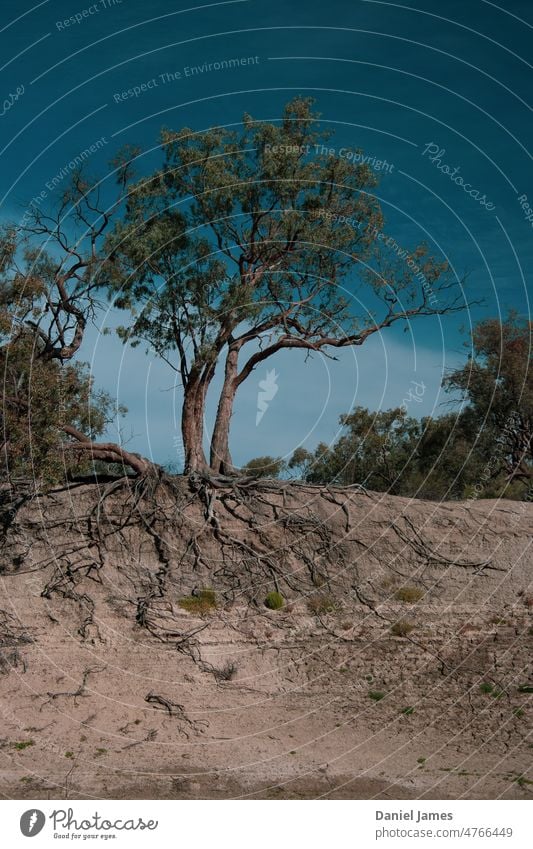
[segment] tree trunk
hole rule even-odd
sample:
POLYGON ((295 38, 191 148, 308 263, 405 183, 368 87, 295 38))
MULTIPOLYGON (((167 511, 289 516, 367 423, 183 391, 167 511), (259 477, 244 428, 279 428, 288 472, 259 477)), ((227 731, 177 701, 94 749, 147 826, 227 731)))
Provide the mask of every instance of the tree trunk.
POLYGON ((235 396, 238 386, 238 361, 239 347, 230 347, 226 359, 224 381, 218 405, 216 418, 211 442, 210 459, 211 468, 218 474, 230 475, 236 473, 232 461, 229 446, 229 431, 235 396))
POLYGON ((206 394, 215 372, 215 365, 208 363, 200 374, 196 374, 185 387, 181 424, 184 453, 184 474, 190 474, 196 472, 203 473, 209 470, 203 447, 204 418, 206 394))
POLYGON ((155 464, 138 454, 127 451, 115 443, 97 443, 72 425, 62 425, 62 431, 75 438, 76 442, 64 444, 63 449, 78 452, 88 452, 93 460, 99 460, 126 465, 133 469, 136 473, 142 476, 154 472, 157 468, 155 464))
POLYGON ((184 454, 184 473, 203 472, 208 465, 203 450, 203 409, 198 417, 200 386, 190 386, 186 388, 183 407, 181 424, 184 454))

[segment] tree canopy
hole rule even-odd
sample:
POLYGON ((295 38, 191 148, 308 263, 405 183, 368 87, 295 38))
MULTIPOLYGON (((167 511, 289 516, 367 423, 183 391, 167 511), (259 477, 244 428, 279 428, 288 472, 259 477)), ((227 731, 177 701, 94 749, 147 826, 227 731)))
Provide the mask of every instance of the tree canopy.
POLYGON ((298 97, 287 104, 279 122, 264 122, 244 114, 241 131, 217 127, 199 133, 187 128, 162 131, 163 166, 138 180, 129 191, 125 215, 106 242, 113 268, 111 291, 115 304, 130 312, 131 319, 121 332, 124 340, 133 344, 143 341, 179 374, 184 394, 182 425, 186 471, 233 472, 229 443, 229 430, 236 390, 261 362, 285 348, 327 353, 339 347, 362 344, 369 336, 397 322, 464 308, 457 281, 449 272, 446 263, 431 256, 425 244, 406 251, 383 232, 383 215, 374 191, 378 180, 370 166, 324 152, 332 133, 323 128, 310 99, 298 97), (224 373, 208 461, 204 454, 203 427, 206 397, 218 365, 224 373))

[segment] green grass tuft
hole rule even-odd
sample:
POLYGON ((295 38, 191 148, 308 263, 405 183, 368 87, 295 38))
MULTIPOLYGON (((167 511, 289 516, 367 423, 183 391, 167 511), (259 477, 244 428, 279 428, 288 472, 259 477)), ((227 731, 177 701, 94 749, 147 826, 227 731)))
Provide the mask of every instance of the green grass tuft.
POLYGON ((385 692, 381 691, 374 691, 372 690, 368 692, 368 694, 369 698, 375 701, 379 701, 385 698, 385 692))
POLYGON ((32 746, 36 744, 35 743, 33 739, 29 739, 31 740, 17 742, 12 745, 15 749, 20 751, 32 746))
POLYGON ((273 610, 277 610, 282 608, 284 604, 284 598, 280 593, 276 591, 271 591, 266 597, 264 601, 265 606, 269 609, 273 610))
POLYGON ((216 595, 213 589, 201 589, 197 595, 184 597, 178 600, 179 606, 191 613, 199 615, 203 615, 208 613, 217 608, 216 595))

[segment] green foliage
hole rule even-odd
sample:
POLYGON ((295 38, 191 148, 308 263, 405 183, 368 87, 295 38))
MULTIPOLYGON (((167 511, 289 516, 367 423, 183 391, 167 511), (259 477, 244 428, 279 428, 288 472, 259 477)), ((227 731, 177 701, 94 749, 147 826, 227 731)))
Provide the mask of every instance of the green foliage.
POLYGON ((386 693, 382 691, 376 691, 372 690, 368 692, 368 697, 374 701, 379 701, 385 698, 386 693))
POLYGON ((514 780, 515 781, 522 787, 523 786, 533 785, 533 780, 526 778, 528 777, 524 774, 521 774, 515 777, 514 780))
MULTIPOLYGON (((67 425, 74 428, 90 439, 104 432, 113 415, 113 403, 108 393, 95 391, 88 365, 70 361, 77 350, 76 336, 85 327, 86 319, 71 293, 65 294, 68 299, 63 315, 57 280, 57 262, 45 253, 29 246, 14 230, 0 230, 0 373, 2 377, 2 407, 0 415, 2 433, 1 474, 12 481, 22 478, 30 478, 45 486, 64 480, 67 475, 90 471, 92 464, 89 453, 72 450, 64 430, 67 425), (49 315, 54 310, 54 319, 49 315)), ((83 288, 84 283, 77 279, 73 287, 83 288)), ((61 282, 62 291, 67 292, 67 283, 61 282)), ((120 414, 126 412, 122 406, 115 411, 120 414)))
POLYGON ((4 405, 1 416, 6 443, 5 458, 5 472, 12 478, 28 477, 40 479, 44 484, 51 484, 65 479, 66 475, 90 471, 92 465, 91 458, 65 447, 70 441, 62 428, 67 424, 91 437, 103 433, 112 416, 112 400, 106 393, 94 391, 92 378, 86 365, 79 363, 62 364, 57 361, 40 358, 35 352, 31 338, 24 340, 19 336, 17 343, 9 343, 0 350, 0 366, 4 380, 4 405))
POLYGON ((419 588, 410 586, 403 586, 398 589, 395 593, 395 598, 400 601, 408 603, 415 603, 421 599, 424 595, 424 591, 419 588))
POLYGON ((285 468, 285 464, 282 458, 275 458, 268 456, 262 456, 250 460, 241 470, 242 473, 256 477, 265 478, 279 478, 285 468))
POLYGON ((329 284, 352 269, 355 259, 368 254, 374 229, 382 226, 381 210, 371 190, 378 182, 369 166, 350 163, 346 158, 301 154, 307 144, 312 151, 330 135, 320 127, 311 99, 297 98, 286 105, 281 123, 257 122, 245 114, 242 133, 216 126, 204 132, 163 130, 161 139, 165 162, 155 173, 140 179, 129 196, 124 221, 117 225, 107 244, 113 263, 111 288, 117 295, 116 306, 135 310, 133 322, 120 332, 126 341, 147 341, 159 353, 176 351, 181 358, 182 343, 188 338, 197 368, 217 359, 229 334, 246 323, 245 343, 274 332, 288 303, 296 304, 289 315, 311 326, 319 306, 324 327, 353 326, 349 303, 341 289, 329 284), (309 299, 306 305, 296 306, 302 292, 302 285, 309 299), (344 215, 357 226, 342 223, 344 215))
POLYGON ((272 591, 265 597, 264 603, 266 607, 272 610, 277 610, 282 608, 284 604, 284 598, 280 593, 276 591, 272 591))
POLYGON ((29 739, 31 740, 17 742, 13 744, 13 747, 17 750, 21 751, 26 749, 27 748, 32 746, 35 745, 35 741, 33 739, 29 739))
POLYGON ((407 715, 412 715, 414 712, 415 708, 411 706, 407 706, 402 709, 402 714, 407 715))
MULTIPOLYGON (((445 312, 453 286, 447 264, 431 257, 425 245, 398 252, 398 244, 384 237, 382 211, 376 196, 377 176, 370 166, 348 156, 331 155, 324 146, 332 135, 322 124, 310 98, 297 97, 286 104, 280 121, 268 122, 244 115, 241 131, 216 126, 200 132, 187 128, 162 130, 161 143, 164 159, 155 172, 139 179, 128 195, 125 215, 107 241, 109 290, 116 306, 130 312, 130 320, 118 332, 124 343, 145 344, 180 374, 186 398, 190 396, 200 429, 205 401, 219 359, 225 359, 225 378, 212 440, 212 465, 227 464, 227 435, 235 391, 259 364, 283 348, 314 350, 358 344, 383 327, 418 316, 445 312), (356 284, 365 288, 365 309, 356 315, 345 281, 350 280, 350 293, 356 284)), ((192 439, 185 427, 186 442, 192 439)))
POLYGON ((465 365, 446 378, 445 385, 450 391, 459 391, 468 404, 462 417, 463 425, 476 441, 476 450, 482 457, 481 482, 485 497, 523 497, 531 485, 533 476, 533 353, 531 342, 533 322, 520 320, 512 313, 506 321, 491 319, 481 322, 475 327, 472 338, 473 354, 465 365))
POLYGON ((342 433, 333 445, 319 444, 313 453, 298 447, 287 465, 296 471, 306 480, 315 483, 361 484, 371 490, 435 500, 502 497, 531 500, 533 494, 533 367, 530 340, 533 323, 520 321, 513 314, 505 321, 490 320, 479 323, 473 333, 474 356, 461 368, 447 376, 443 384, 449 391, 461 393, 464 407, 456 413, 418 419, 408 415, 405 407, 375 412, 359 407, 341 417, 342 433))
POLYGON ((489 682, 482 682, 480 686, 480 691, 486 695, 490 695, 494 698, 498 699, 505 695, 505 691, 489 682))
POLYGON ((400 495, 414 495, 430 499, 440 499, 448 497, 460 497, 470 472, 464 468, 469 449, 468 441, 453 430, 457 418, 450 414, 439 419, 425 418, 421 420, 410 417, 400 408, 375 413, 358 406, 351 414, 342 416, 340 420, 343 430, 338 440, 331 447, 320 443, 313 454, 298 448, 288 463, 288 468, 298 468, 304 479, 314 483, 362 484, 368 489, 400 495))
POLYGON ((180 598, 178 602, 179 606, 184 609, 193 614, 200 615, 204 615, 212 611, 217 608, 216 593, 211 589, 201 589, 196 595, 180 598))

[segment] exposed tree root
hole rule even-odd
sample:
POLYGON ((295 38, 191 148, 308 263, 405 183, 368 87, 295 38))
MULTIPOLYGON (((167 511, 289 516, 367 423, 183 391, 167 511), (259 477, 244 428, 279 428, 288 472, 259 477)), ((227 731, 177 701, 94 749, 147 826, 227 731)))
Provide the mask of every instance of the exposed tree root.
POLYGON ((0 674, 8 673, 11 669, 22 666, 23 671, 26 671, 26 665, 24 659, 19 650, 20 646, 32 643, 33 639, 24 627, 20 625, 16 617, 4 610, 0 608, 0 674))
MULTIPOLYGON (((275 590, 289 600, 308 596, 321 587, 334 594, 351 593, 351 598, 390 625, 389 619, 377 610, 376 590, 370 577, 360 575, 360 557, 371 558, 380 566, 379 557, 384 557, 390 570, 408 547, 411 561, 422 571, 429 566, 471 568, 477 574, 496 567, 487 559, 464 560, 439 553, 426 541, 406 514, 390 522, 384 556, 364 539, 365 527, 360 524, 362 500, 374 497, 361 487, 337 488, 242 477, 207 476, 173 477, 160 470, 136 478, 129 475, 97 485, 75 485, 37 496, 42 520, 16 512, 3 537, 3 549, 10 562, 4 568, 4 575, 42 572, 45 581, 40 595, 50 600, 58 596, 74 602, 79 610, 78 634, 81 640, 102 639, 95 613, 95 597, 91 586, 100 593, 106 582, 107 565, 111 559, 119 577, 113 588, 113 604, 132 612, 132 621, 153 638, 188 656, 201 671, 212 674, 218 683, 230 680, 235 671, 227 665, 219 669, 203 660, 199 635, 220 618, 221 610, 201 615, 196 623, 179 606, 179 598, 203 587, 212 587, 223 604, 244 603, 259 614, 268 591, 275 590), (65 507, 71 497, 80 502, 80 508, 69 514, 65 507)), ((352 639, 330 627, 324 617, 316 619, 322 630, 339 643, 352 639)), ((285 619, 274 616, 271 627, 283 629, 285 619)), ((425 645, 408 638, 425 651, 425 645)), ((444 671, 443 658, 435 656, 444 671)), ((83 696, 83 691, 64 695, 83 696)))
POLYGON ((40 709, 41 711, 48 704, 60 697, 70 697, 74 699, 74 704, 77 704, 76 699, 82 697, 89 695, 86 690, 87 681, 92 674, 103 672, 107 668, 104 666, 99 667, 90 667, 84 670, 81 683, 75 691, 65 691, 53 693, 49 691, 47 694, 49 698, 42 704, 40 709))
POLYGON ((208 726, 207 721, 198 720, 198 721, 191 720, 188 716, 183 705, 175 702, 168 698, 150 691, 145 697, 144 701, 156 707, 160 707, 168 712, 169 717, 174 717, 178 719, 178 732, 188 739, 190 735, 188 732, 199 733, 208 726))

